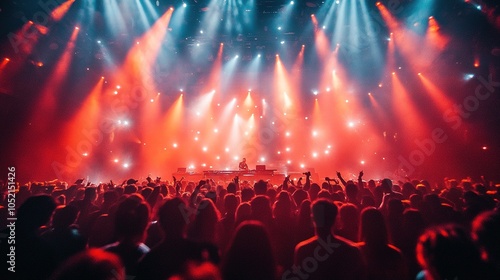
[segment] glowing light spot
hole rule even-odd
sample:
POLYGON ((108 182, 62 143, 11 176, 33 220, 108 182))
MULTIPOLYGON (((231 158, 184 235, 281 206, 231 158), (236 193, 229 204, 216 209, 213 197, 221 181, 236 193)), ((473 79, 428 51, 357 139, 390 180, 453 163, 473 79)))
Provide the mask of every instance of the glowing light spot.
POLYGON ((117 95, 118 93, 118 91, 114 91, 114 94, 117 95))
POLYGON ((202 149, 205 153, 208 149, 207 147, 203 147, 202 149))
POLYGON ((317 158, 318 154, 317 152, 313 152, 312 155, 314 158, 317 158))
POLYGON ((350 101, 346 99, 345 102, 348 103, 350 101))
POLYGON ((123 166, 124 168, 128 168, 129 166, 129 164, 128 163, 124 163, 123 166))
POLYGON ((472 80, 470 79, 474 78, 474 74, 465 74, 464 76, 464 80, 467 81, 472 80))
POLYGON ((260 160, 261 162, 265 162, 265 157, 261 157, 260 160))
POLYGON ((291 164, 293 162, 291 160, 287 160, 287 164, 291 164))
POLYGON ((153 103, 154 101, 154 99, 150 99, 150 102, 153 103))
POLYGON ((182 5, 184 8, 188 6, 187 5, 186 3, 182 3, 184 4, 182 5))
POLYGON ((305 168, 305 164, 300 164, 300 168, 305 168))
POLYGON ((114 159, 113 161, 114 163, 118 163, 120 161, 118 159, 114 159))
POLYGON ((317 131, 313 131, 312 134, 315 138, 318 134, 318 132, 317 131))
POLYGON ((178 146, 178 144, 177 143, 173 143, 172 147, 173 145, 173 148, 177 148, 178 146))
POLYGON ((313 90, 312 92, 314 95, 318 95, 318 91, 317 90, 313 90))
POLYGON ((288 152, 290 152, 291 148, 290 150, 290 147, 286 147, 285 151, 286 150, 288 152))
POLYGON ((277 155, 278 153, 280 156, 281 152, 282 151, 277 151, 277 155))
POLYGON ((487 146, 483 146, 482 148, 483 150, 487 150, 489 148, 487 146))
POLYGON ((226 153, 230 151, 230 149, 226 147, 225 150, 226 153))
POLYGON ((194 140, 197 141, 198 141, 198 137, 195 137, 194 140))
POLYGON ((87 157, 88 155, 88 153, 86 152, 82 154, 82 156, 87 157))
POLYGON ((285 134, 288 138, 290 136, 290 132, 287 131, 285 134))
POLYGON ((218 129, 216 127, 214 130, 214 133, 218 133, 218 129))
POLYGON ((352 128, 353 126, 354 128, 354 122, 350 121, 352 122, 348 122, 348 126, 352 128))
POLYGON ((362 160, 359 162, 363 165, 366 163, 364 162, 366 161, 362 160))

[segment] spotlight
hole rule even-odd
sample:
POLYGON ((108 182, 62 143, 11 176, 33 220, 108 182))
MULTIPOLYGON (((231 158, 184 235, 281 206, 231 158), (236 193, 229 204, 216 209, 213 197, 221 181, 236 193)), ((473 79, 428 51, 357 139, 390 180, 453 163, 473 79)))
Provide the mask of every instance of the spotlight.
POLYGON ((79 30, 79 27, 75 27, 76 30, 79 30))
POLYGON ((182 3, 184 4, 182 5, 184 8, 188 6, 187 5, 186 3, 182 3))
POLYGON ((124 168, 128 168, 129 166, 129 164, 128 163, 124 163, 123 166, 124 168))
POLYGON ((284 44, 285 42, 286 41, 281 41, 280 44, 284 44))
POLYGON ((98 40, 97 43, 100 44, 101 44, 101 40, 98 40))
POLYGON ((282 29, 280 25, 277 29, 280 30, 282 29))
POLYGON ((359 162, 363 165, 366 163, 364 162, 366 161, 362 160, 359 162))
POLYGON ((317 90, 313 90, 312 92, 314 95, 318 95, 318 91, 317 90))
POLYGON ((257 57, 260 58, 261 56, 261 54, 258 54, 257 57))
POLYGON ((464 77, 463 77, 465 81, 467 81, 471 80, 474 76, 474 74, 465 74, 464 77))
POLYGON ((118 163, 120 161, 117 159, 112 160, 116 163, 118 163))
POLYGON ((173 148, 177 148, 178 146, 178 144, 177 143, 173 143, 172 147, 173 145, 173 148))
POLYGON ((290 4, 293 5, 294 5, 294 1, 291 1, 290 4))

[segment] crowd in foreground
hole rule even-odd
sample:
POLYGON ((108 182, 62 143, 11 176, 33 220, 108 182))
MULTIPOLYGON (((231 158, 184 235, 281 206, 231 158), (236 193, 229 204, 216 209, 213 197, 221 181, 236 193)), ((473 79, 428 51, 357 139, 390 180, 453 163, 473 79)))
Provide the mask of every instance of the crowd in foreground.
POLYGON ((70 185, 58 181, 20 185, 16 186, 15 257, 15 273, 8 270, 11 246, 7 238, 13 229, 7 225, 8 212, 7 185, 1 185, 0 224, 1 271, 0 279, 45 279, 138 280, 197 279, 201 280, 350 279, 500 279, 500 186, 483 181, 445 179, 443 183, 434 186, 423 180, 392 181, 388 179, 364 181, 362 171, 357 181, 345 181, 339 172, 338 178, 322 182, 312 182, 308 173, 304 184, 287 177, 280 186, 263 181, 252 183, 234 178, 233 182, 219 184, 211 180, 197 182, 152 180, 149 176, 143 183, 130 179, 120 184, 92 184, 81 179, 70 185))

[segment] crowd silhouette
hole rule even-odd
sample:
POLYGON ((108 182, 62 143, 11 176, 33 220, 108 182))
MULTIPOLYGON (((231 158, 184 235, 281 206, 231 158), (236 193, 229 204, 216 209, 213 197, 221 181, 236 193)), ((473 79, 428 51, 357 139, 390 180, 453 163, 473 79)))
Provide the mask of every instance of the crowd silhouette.
POLYGON ((204 180, 198 182, 153 180, 149 177, 143 183, 130 178, 121 184, 93 184, 80 179, 73 184, 58 181, 25 184, 16 186, 15 273, 6 269, 11 244, 6 241, 12 229, 7 227, 7 185, 1 184, 0 225, 1 269, 0 279, 52 280, 75 279, 108 280, 126 280, 211 279, 215 280, 334 279, 500 279, 500 186, 482 179, 476 181, 447 179, 434 184, 424 180, 393 181, 389 179, 364 181, 362 171, 356 181, 344 179, 340 173, 333 179, 327 178, 326 182, 313 182, 306 171, 304 182, 286 177, 282 184, 274 185, 262 180, 256 182, 240 181, 237 177, 227 183, 204 180))

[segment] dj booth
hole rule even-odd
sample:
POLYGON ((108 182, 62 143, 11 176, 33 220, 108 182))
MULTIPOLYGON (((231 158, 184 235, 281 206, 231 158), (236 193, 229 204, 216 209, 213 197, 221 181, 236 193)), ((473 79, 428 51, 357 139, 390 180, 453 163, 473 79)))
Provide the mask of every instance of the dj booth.
MULTIPOLYGON (((217 182, 230 183, 237 175, 240 181, 247 181, 253 183, 259 180, 269 181, 271 183, 275 185, 281 185, 285 178, 285 173, 277 172, 277 169, 266 169, 264 165, 257 165, 256 170, 206 170, 201 172, 189 172, 184 168, 180 168, 172 175, 178 178, 183 177, 188 181, 197 181, 201 180, 212 179, 217 182)), ((306 177, 300 172, 288 172, 287 175, 291 175, 292 179, 302 177, 306 177)), ((317 181, 318 174, 312 172, 313 181, 317 181)))

